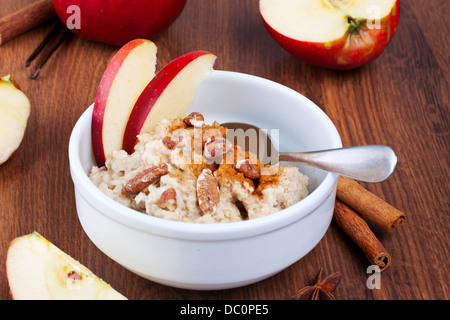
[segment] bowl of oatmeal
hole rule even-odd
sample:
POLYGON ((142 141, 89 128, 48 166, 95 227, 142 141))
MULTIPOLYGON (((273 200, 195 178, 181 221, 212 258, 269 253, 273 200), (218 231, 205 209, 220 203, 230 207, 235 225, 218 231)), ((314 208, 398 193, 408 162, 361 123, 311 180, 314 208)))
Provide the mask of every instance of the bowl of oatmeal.
POLYGON ((83 113, 73 129, 69 144, 70 171, 74 185, 77 212, 84 230, 96 246, 113 260, 146 279, 174 287, 202 290, 226 289, 250 284, 274 275, 299 260, 317 245, 327 230, 332 218, 338 175, 302 165, 291 163, 261 162, 266 155, 254 150, 247 150, 239 143, 233 143, 229 137, 231 131, 220 124, 228 122, 249 123, 263 129, 272 139, 280 151, 308 151, 343 147, 334 124, 319 107, 299 93, 272 81, 240 73, 215 70, 201 86, 187 117, 161 120, 153 131, 140 135, 134 153, 129 154, 122 150, 114 153, 103 167, 97 167, 93 158, 90 131, 93 105, 83 113))

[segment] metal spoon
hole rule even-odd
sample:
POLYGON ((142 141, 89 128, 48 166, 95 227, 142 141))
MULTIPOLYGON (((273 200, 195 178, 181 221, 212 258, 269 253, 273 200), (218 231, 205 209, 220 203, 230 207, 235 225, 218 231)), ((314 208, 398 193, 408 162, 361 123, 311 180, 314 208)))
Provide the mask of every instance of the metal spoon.
MULTIPOLYGON (((256 153, 271 156, 265 159, 260 159, 262 163, 278 163, 278 161, 284 161, 300 163, 343 175, 357 180, 369 182, 380 182, 387 179, 393 172, 397 163, 397 157, 392 148, 384 145, 373 145, 359 146, 304 152, 278 152, 275 146, 267 134, 264 136, 266 130, 261 130, 257 127, 246 123, 228 122, 221 125, 230 129, 234 143, 245 141, 249 129, 254 130, 258 133, 256 136, 258 140, 257 145, 257 150, 251 150, 256 153), (261 138, 267 139, 266 145, 258 143, 261 138), (260 146, 267 149, 260 152, 260 146)), ((243 146, 242 143, 238 143, 249 152, 249 147, 247 143, 243 146)))

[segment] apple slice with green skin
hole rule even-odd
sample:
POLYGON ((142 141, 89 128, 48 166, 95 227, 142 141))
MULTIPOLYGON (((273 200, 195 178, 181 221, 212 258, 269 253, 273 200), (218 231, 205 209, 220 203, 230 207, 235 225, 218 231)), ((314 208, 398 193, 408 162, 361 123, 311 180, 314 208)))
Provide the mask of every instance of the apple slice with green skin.
POLYGON ((191 105, 202 82, 208 78, 212 71, 215 61, 217 57, 212 53, 205 51, 195 51, 184 55, 172 61, 160 70, 144 90, 134 106, 126 127, 123 143, 123 149, 129 153, 133 152, 139 134, 146 132, 150 132, 157 123, 164 119, 169 119, 186 116, 187 112, 191 105))
POLYGON ((14 300, 127 300, 125 297, 95 275, 91 271, 36 232, 16 238, 11 243, 8 249, 6 260, 6 271, 11 295, 14 300))
POLYGON ((104 165, 107 157, 111 156, 113 152, 122 149, 123 137, 127 121, 134 106, 139 96, 147 85, 155 75, 156 67, 156 59, 157 47, 152 41, 143 39, 137 39, 129 42, 122 47, 115 55, 106 70, 100 82, 94 104, 92 120, 92 144, 95 161, 99 167, 104 165))
POLYGON ((30 106, 30 102, 26 95, 21 91, 20 87, 11 75, 0 78, 0 138, 0 165, 7 161, 20 145, 23 139, 26 130, 31 108, 30 106))
POLYGON ((400 16, 400 0, 260 0, 260 12, 265 25, 269 33, 282 47, 295 56, 313 65, 340 70, 350 70, 366 64, 378 57, 390 42, 396 31, 400 16))

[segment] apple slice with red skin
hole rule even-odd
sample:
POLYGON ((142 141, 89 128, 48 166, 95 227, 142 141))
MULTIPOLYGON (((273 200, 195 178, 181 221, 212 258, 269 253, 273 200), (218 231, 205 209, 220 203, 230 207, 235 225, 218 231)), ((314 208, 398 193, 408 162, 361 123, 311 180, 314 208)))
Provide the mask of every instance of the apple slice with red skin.
POLYGON ((400 0, 394 0, 260 0, 260 11, 265 27, 278 44, 292 54, 302 60, 314 65, 339 70, 348 70, 357 68, 370 62, 380 56, 395 34, 400 18, 400 0))
POLYGON ((143 39, 136 39, 129 42, 125 45, 117 52, 108 66, 100 82, 97 93, 93 109, 92 122, 92 144, 94 156, 97 166, 102 167, 105 163, 106 159, 115 151, 122 149, 123 136, 129 116, 137 100, 144 89, 155 75, 156 67, 156 54, 157 50, 156 46, 152 41, 143 39))
POLYGON ((11 295, 14 300, 108 300, 126 300, 126 298, 101 279, 94 275, 91 271, 36 232, 18 237, 11 241, 6 257, 6 273, 11 295))
POLYGON ((123 145, 123 149, 129 153, 133 152, 139 134, 146 132, 150 132, 158 122, 164 119, 169 119, 186 116, 187 112, 191 105, 194 99, 198 89, 202 82, 207 79, 213 70, 213 66, 217 57, 212 53, 205 51, 195 51, 184 55, 172 61, 160 70, 144 90, 134 106, 127 124, 124 136, 123 145))

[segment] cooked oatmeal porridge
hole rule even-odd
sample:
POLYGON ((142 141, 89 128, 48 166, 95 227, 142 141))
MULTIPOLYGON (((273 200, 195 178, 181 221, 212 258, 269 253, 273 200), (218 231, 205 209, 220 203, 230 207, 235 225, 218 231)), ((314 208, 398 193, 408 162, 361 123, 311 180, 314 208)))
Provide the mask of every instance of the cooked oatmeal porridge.
POLYGON ((89 177, 97 187, 113 199, 138 211, 161 218, 178 221, 200 223, 214 223, 233 222, 262 217, 289 207, 307 196, 308 177, 300 172, 297 167, 286 165, 263 165, 253 153, 245 151, 238 145, 234 145, 227 140, 227 128, 221 126, 216 122, 210 125, 206 125, 201 114, 193 113, 183 119, 179 118, 161 121, 151 133, 146 133, 139 136, 134 153, 130 154, 122 150, 114 152, 112 156, 108 158, 104 167, 93 167, 89 177))

